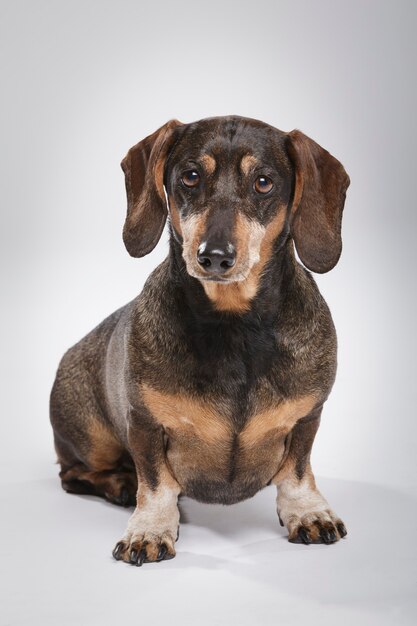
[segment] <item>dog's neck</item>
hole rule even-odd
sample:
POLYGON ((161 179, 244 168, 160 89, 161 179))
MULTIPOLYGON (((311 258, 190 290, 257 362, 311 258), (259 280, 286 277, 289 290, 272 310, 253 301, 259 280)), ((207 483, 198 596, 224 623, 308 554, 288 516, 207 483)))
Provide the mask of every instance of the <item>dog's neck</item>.
POLYGON ((224 284, 208 281, 203 284, 200 280, 189 275, 182 254, 181 242, 170 232, 170 251, 169 258, 171 277, 176 288, 183 307, 187 307, 188 312, 203 321, 218 323, 224 322, 229 323, 240 318, 246 321, 254 320, 258 323, 263 323, 275 319, 286 290, 293 284, 298 263, 295 259, 293 244, 288 235, 283 233, 275 242, 272 255, 261 269, 254 267, 246 281, 224 284))

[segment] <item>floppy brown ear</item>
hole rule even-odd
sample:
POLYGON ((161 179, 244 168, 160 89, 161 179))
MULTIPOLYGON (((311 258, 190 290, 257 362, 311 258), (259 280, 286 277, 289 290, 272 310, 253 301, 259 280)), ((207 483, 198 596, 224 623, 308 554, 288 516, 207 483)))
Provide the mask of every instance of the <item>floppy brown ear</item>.
POLYGON ((295 168, 295 186, 291 218, 291 231, 298 254, 304 265, 313 272, 324 273, 332 269, 338 261, 342 250, 341 225, 345 196, 350 180, 341 163, 328 152, 311 139, 298 130, 288 133, 287 149, 295 168))
POLYGON ((131 148, 121 163, 125 178, 127 197, 127 214, 123 231, 123 239, 130 256, 141 257, 151 252, 158 242, 163 230, 167 216, 167 209, 163 185, 164 166, 169 150, 172 146, 174 139, 174 129, 183 124, 176 120, 171 120, 152 134, 141 141, 131 148))

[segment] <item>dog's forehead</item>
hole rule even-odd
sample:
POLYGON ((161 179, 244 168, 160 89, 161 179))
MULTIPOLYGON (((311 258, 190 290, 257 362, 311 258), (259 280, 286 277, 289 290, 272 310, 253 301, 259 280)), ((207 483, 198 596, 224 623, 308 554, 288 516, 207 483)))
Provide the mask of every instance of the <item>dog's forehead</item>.
POLYGON ((261 121, 237 116, 207 118, 185 125, 178 129, 179 136, 171 155, 174 162, 178 159, 190 157, 196 158, 208 155, 219 158, 229 158, 240 157, 244 155, 252 155, 261 159, 279 157, 286 153, 285 146, 287 134, 261 121))

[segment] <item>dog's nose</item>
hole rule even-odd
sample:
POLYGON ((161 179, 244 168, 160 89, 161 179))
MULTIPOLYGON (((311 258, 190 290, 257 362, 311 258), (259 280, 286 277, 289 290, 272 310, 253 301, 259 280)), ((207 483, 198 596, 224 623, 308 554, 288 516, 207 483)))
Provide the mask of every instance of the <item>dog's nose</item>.
POLYGON ((203 269, 209 274, 222 274, 234 266, 236 259, 236 251, 233 245, 229 242, 226 246, 213 243, 204 242, 198 247, 197 258, 198 262, 203 269))

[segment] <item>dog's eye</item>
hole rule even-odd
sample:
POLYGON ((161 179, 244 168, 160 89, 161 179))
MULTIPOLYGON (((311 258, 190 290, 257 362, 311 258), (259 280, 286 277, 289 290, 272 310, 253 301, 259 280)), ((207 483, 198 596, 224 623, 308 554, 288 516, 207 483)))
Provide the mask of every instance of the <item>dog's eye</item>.
POLYGON ((259 193, 265 194, 269 192, 272 188, 273 187, 273 183, 271 179, 266 176, 257 176, 259 177, 255 180, 254 187, 255 191, 259 193))
POLYGON ((182 177, 181 179, 184 185, 188 187, 195 187, 199 184, 200 180, 200 176, 198 172, 195 170, 188 170, 184 172, 183 171, 182 177))

